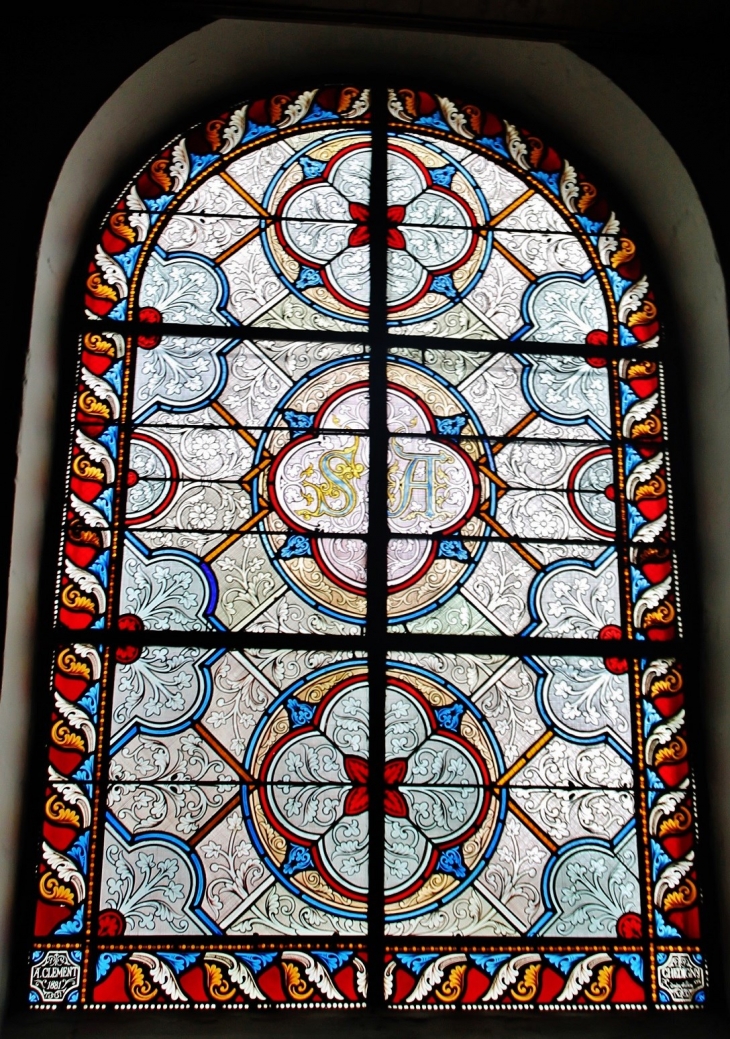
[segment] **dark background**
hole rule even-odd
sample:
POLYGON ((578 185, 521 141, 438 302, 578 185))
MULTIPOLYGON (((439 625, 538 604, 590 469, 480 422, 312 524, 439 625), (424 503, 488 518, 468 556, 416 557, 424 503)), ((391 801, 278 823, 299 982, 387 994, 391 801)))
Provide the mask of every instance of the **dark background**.
POLYGON ((124 6, 74 5, 72 9, 48 14, 28 5, 28 15, 14 6, 14 22, 5 25, 5 63, 11 70, 10 104, 4 121, 9 173, 0 218, 6 230, 6 278, 11 282, 4 306, 6 331, 3 345, 0 412, 4 449, 0 454, 0 634, 4 635, 5 607, 18 430, 37 256, 47 206, 65 158, 90 119, 128 76, 169 44, 221 16, 371 25, 563 42, 613 80, 647 114, 676 151, 693 180, 707 214, 726 277, 730 263, 728 204, 728 125, 727 56, 721 17, 728 4, 715 0, 381 0, 304 0, 215 3, 210 0, 142 4, 132 0, 124 6))

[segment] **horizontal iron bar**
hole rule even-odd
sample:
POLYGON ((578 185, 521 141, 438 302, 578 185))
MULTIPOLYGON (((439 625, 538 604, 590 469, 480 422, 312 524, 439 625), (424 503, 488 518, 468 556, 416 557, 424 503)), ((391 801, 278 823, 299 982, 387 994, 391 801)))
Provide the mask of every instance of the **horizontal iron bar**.
MULTIPOLYGON (((360 333, 327 331, 323 330, 306 334, 307 330, 238 325, 153 324, 132 320, 122 322, 102 320, 83 322, 81 332, 118 333, 127 336, 185 336, 189 338, 206 338, 264 340, 304 343, 321 342, 364 345, 371 336, 365 326, 360 333)), ((386 338, 390 347, 415 349, 494 353, 501 352, 535 355, 563 355, 626 359, 652 359, 657 356, 656 350, 638 345, 630 347, 596 346, 585 344, 545 343, 497 338, 480 340, 448 339, 395 333, 391 330, 386 338)))
MULTIPOLYGON (((203 210, 175 210, 170 215, 184 218, 193 217, 226 221, 246 221, 251 224, 260 224, 267 226, 295 224, 330 225, 337 227, 351 227, 362 226, 365 222, 351 218, 323 217, 317 218, 282 216, 275 214, 264 215, 253 212, 247 213, 216 213, 203 210)), ((580 235, 567 225, 565 230, 547 228, 505 227, 499 219, 499 212, 494 218, 497 223, 477 224, 438 224, 404 220, 390 222, 394 228, 420 228, 437 231, 444 230, 465 232, 471 234, 480 234, 492 231, 507 235, 511 234, 557 236, 574 238, 580 241, 580 235)), ((620 236, 617 232, 605 232, 601 230, 594 233, 594 237, 619 240, 620 236)), ((123 210, 127 213, 136 215, 136 211, 123 210)))
POLYGON ((311 344, 320 342, 339 343, 346 345, 364 345, 367 334, 365 325, 359 333, 318 330, 309 334, 309 330, 238 325, 205 325, 143 322, 135 320, 125 321, 87 321, 82 324, 82 332, 98 332, 102 334, 119 333, 126 336, 156 337, 161 336, 184 336, 190 338, 200 338, 269 340, 311 344))
MULTIPOLYGON (((618 444, 644 445, 652 447, 656 451, 665 449, 669 446, 665 440, 643 437, 620 438, 615 437, 575 438, 563 438, 555 436, 533 436, 491 433, 482 435, 452 435, 435 432, 421 433, 388 431, 391 437, 407 437, 411 439, 423 439, 439 442, 485 442, 491 445, 513 443, 539 445, 552 445, 585 447, 594 446, 598 448, 618 444)), ((226 421, 215 424, 209 422, 189 423, 154 422, 145 420, 128 424, 133 436, 138 431, 153 433, 157 430, 186 432, 191 431, 231 431, 235 433, 263 433, 282 430, 286 427, 270 425, 266 426, 246 425, 238 423, 230 426, 226 421)), ((307 429, 291 431, 297 435, 308 433, 335 435, 345 434, 367 437, 371 435, 371 429, 348 429, 313 426, 307 429)), ((283 412, 277 412, 277 419, 282 417, 283 412)))
MULTIPOLYGON (((212 486, 233 487, 239 487, 244 476, 233 478, 220 478, 201 476, 177 476, 173 477, 157 476, 144 476, 139 478, 139 483, 154 485, 172 483, 176 485, 199 484, 212 486)), ((505 490, 535 491, 541 493, 592 495, 605 496, 605 491, 593 488, 575 488, 543 486, 535 484, 531 485, 514 484, 505 482, 505 490)), ((427 438, 428 442, 447 443, 450 438, 441 435, 427 438)), ((399 436, 406 436, 410 438, 410 434, 392 434, 393 439, 399 436)), ((346 431, 350 435, 362 435, 358 432, 346 431)), ((422 454, 416 458, 424 458, 422 454)), ((348 536, 340 532, 340 536, 348 536)))
MULTIPOLYGON (((681 639, 658 643, 641 640, 560 639, 537 636, 471 635, 446 635, 392 632, 386 636, 387 650, 391 652, 434 652, 518 657, 551 655, 657 659, 676 655, 684 648, 681 639)), ((119 629, 74 631, 56 627, 53 633, 53 642, 124 646, 168 645, 212 649, 348 650, 366 652, 370 641, 364 631, 362 635, 346 635, 276 634, 249 632, 132 631, 119 629)))
POLYGON ((595 346, 588 344, 543 343, 537 342, 496 338, 492 339, 443 339, 417 335, 399 334, 393 331, 392 325, 388 340, 390 349, 405 348, 427 350, 444 350, 450 353, 457 352, 468 352, 503 353, 531 355, 598 357, 608 359, 652 359, 658 355, 656 350, 638 345, 631 347, 595 346))
MULTIPOLYGON (((467 544, 478 542, 500 543, 521 546, 591 546, 607 548, 614 543, 615 535, 592 539, 570 539, 526 538, 513 535, 503 536, 495 531, 487 535, 471 535, 458 532, 451 534, 430 534, 389 532, 389 541, 424 541, 438 544, 459 537, 467 544)), ((353 530, 346 533, 314 530, 300 531, 263 531, 254 527, 249 530, 209 528, 150 526, 129 522, 125 528, 131 534, 173 533, 180 535, 238 535, 242 537, 285 537, 289 534, 319 539, 369 542, 369 533, 353 530)), ((675 541, 645 542, 636 539, 627 543, 637 547, 675 548, 675 541)), ((209 551, 215 551, 215 545, 209 551)))
MULTIPOLYGON (((310 781, 292 780, 262 781, 253 777, 249 781, 241 777, 237 779, 203 780, 193 780, 167 779, 145 780, 133 778, 116 779, 111 777, 105 781, 108 786, 164 788, 185 786, 193 788, 226 788, 225 792, 233 791, 241 786, 264 788, 304 788, 319 787, 347 789, 367 785, 367 780, 343 780, 310 781)), ((431 791, 478 790, 500 791, 509 787, 525 791, 564 791, 568 792, 591 791, 632 792, 634 786, 557 784, 522 784, 509 780, 501 783, 498 779, 488 783, 418 783, 411 781, 399 780, 385 785, 392 788, 406 787, 412 789, 431 791)), ((529 760, 523 767, 529 765, 529 760)))
MULTIPOLYGON (((100 941, 94 944, 98 951, 160 951, 203 951, 212 948, 234 952, 239 951, 284 950, 293 949, 310 950, 314 948, 352 949, 356 951, 366 951, 367 935, 359 935, 351 937, 314 933, 310 935, 281 937, 274 935, 266 935, 263 941, 244 941, 222 934, 196 935, 194 940, 176 934, 159 936, 155 939, 139 935, 121 935, 110 941, 100 941)), ((53 942, 42 940, 33 942, 33 948, 58 948, 60 942, 58 938, 53 942)), ((190 1004, 178 1004, 184 1011, 190 1009, 190 1004)))

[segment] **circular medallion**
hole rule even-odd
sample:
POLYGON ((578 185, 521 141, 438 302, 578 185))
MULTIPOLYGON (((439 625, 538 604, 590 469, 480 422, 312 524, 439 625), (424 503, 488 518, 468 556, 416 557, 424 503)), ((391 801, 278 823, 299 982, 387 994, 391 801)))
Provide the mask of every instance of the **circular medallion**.
MULTIPOLYGON (((363 661, 321 669, 282 694, 270 707, 250 740, 244 764, 253 780, 242 791, 244 814, 252 841, 280 882, 308 903, 328 913, 360 918, 367 916, 368 872, 369 746, 367 669, 363 661)), ((396 664, 389 671, 386 699, 386 761, 383 783, 385 819, 385 891, 388 916, 399 919, 424 913, 456 894, 484 866, 497 840, 503 813, 500 795, 492 787, 502 768, 497 745, 483 717, 465 697, 427 671, 396 664)))
POLYGON ((391 919, 404 919, 425 913, 456 896, 486 864, 498 837, 504 808, 502 795, 492 787, 502 769, 498 746, 488 724, 473 704, 453 687, 418 666, 396 665, 390 668, 386 692, 385 803, 385 875, 386 915, 391 919))
POLYGON ((178 471, 175 458, 168 446, 150 435, 137 431, 130 441, 130 454, 127 481, 128 486, 126 512, 126 521, 128 525, 137 525, 148 522, 165 511, 173 497, 178 484, 178 471))
MULTIPOLYGON (((369 305, 371 147, 367 137, 353 132, 329 134, 306 146, 282 165, 268 186, 263 203, 274 219, 262 222, 266 255, 287 289, 329 317, 366 324, 369 305)), ((387 211, 388 282, 387 299, 396 324, 419 320, 447 311, 468 293, 486 268, 491 250, 487 203, 479 186, 466 168, 436 144, 404 142, 389 149, 389 207, 387 211)))
POLYGON ((616 521, 614 498, 614 482, 613 459, 611 449, 606 447, 591 452, 580 459, 574 466, 568 478, 569 498, 571 506, 583 525, 596 534, 608 539, 615 537, 616 521))
MULTIPOLYGON (((290 586, 309 603, 342 620, 362 624, 366 612, 369 456, 367 363, 362 360, 348 359, 323 366, 291 391, 279 404, 270 427, 260 440, 256 461, 262 472, 251 486, 255 508, 268 507, 263 523, 267 548, 273 561, 290 586)), ((480 425, 466 401, 448 383, 418 364, 394 361, 389 366, 388 407, 388 501, 390 537, 388 548, 389 612, 393 624, 431 611, 447 600, 468 577, 480 555, 489 529, 485 518, 493 507, 489 446, 480 425)))

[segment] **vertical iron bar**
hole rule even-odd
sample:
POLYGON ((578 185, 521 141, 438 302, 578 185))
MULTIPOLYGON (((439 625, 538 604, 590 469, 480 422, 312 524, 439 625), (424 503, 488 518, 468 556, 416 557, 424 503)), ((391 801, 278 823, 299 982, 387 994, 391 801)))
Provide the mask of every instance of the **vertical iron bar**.
POLYGON ((384 927, 384 803, 386 648, 387 620, 387 455, 387 315, 386 292, 387 266, 387 96, 384 88, 374 88, 371 95, 372 151, 370 214, 370 449, 367 606, 367 625, 370 689, 369 846, 369 903, 368 907, 369 961, 368 1005, 374 1012, 383 1007, 384 927))

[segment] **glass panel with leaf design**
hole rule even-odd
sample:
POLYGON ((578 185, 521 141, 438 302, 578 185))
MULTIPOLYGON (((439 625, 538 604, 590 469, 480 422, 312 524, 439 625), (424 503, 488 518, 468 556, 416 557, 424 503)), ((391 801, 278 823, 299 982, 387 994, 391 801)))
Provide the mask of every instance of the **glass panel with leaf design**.
POLYGON ((553 1008, 699 1008, 707 992, 695 854, 695 797, 685 729, 685 690, 691 683, 680 614, 665 394, 664 335, 651 285, 630 233, 597 187, 549 144, 484 108, 409 88, 326 86, 237 104, 188 130, 151 159, 111 204, 85 272, 54 627, 47 635, 53 666, 44 751, 47 763, 28 998, 35 1007, 553 1008))

